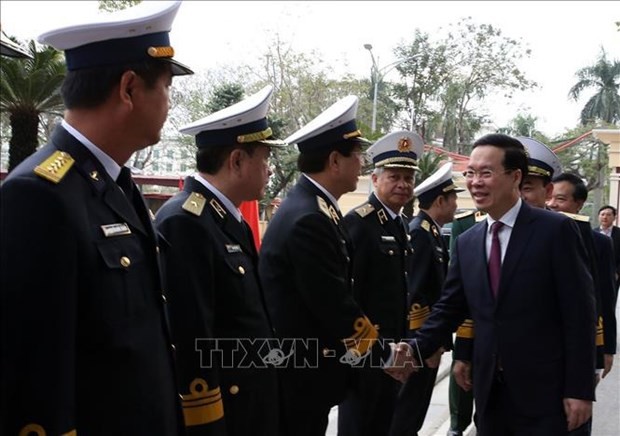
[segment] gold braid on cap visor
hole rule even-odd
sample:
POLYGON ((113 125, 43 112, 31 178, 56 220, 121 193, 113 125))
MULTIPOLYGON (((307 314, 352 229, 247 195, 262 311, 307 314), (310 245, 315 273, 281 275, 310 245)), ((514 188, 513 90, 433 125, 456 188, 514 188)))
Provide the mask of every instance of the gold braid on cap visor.
POLYGON ((528 166, 528 172, 529 174, 542 176, 551 177, 551 172, 549 171, 536 166, 528 166))
POLYGON ((263 131, 252 133, 237 136, 237 143, 249 143, 264 140, 272 136, 272 129, 269 127, 263 131))

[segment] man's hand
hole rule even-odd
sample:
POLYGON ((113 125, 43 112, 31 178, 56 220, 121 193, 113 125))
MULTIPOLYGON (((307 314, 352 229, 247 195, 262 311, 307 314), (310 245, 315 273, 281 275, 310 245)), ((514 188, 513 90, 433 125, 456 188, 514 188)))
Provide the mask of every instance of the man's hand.
POLYGON ((592 415, 592 402, 593 401, 569 398, 564 398, 563 403, 567 421, 568 431, 571 431, 579 427, 588 421, 592 415))
POLYGON ((604 369, 602 374, 602 378, 605 378, 607 374, 611 371, 613 365, 614 355, 612 354, 605 354, 604 357, 604 369))
POLYGON ((439 366, 441 359, 442 354, 446 351, 443 347, 440 347, 433 355, 426 359, 425 360, 427 367, 432 368, 436 368, 439 366))
POLYGON ((471 374, 471 362, 459 360, 455 360, 453 367, 453 374, 456 382, 463 390, 467 392, 471 390, 473 386, 471 374))
POLYGON ((398 343, 391 343, 390 345, 392 349, 393 357, 391 366, 384 368, 385 372, 397 380, 403 383, 407 380, 411 373, 418 370, 418 365, 413 355, 413 351, 410 345, 405 342, 398 343))

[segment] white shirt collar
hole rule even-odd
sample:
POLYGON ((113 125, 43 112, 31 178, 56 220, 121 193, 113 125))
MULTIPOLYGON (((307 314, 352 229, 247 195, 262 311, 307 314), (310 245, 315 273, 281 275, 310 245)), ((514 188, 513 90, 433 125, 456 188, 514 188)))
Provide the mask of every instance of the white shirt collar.
MULTIPOLYGON (((401 216, 401 214, 399 212, 398 214, 394 212, 382 202, 376 194, 375 192, 375 196, 379 202, 380 202, 386 211, 387 211, 393 221, 397 216, 401 216)), ((402 212, 402 207, 401 210, 402 212)))
MULTIPOLYGON (((520 197, 513 206, 497 221, 500 221, 506 226, 513 228, 515 224, 519 211, 522 205, 522 201, 520 197)), ((490 232, 491 226, 495 221, 489 214, 487 214, 488 232, 490 232)))
POLYGON ((88 139, 71 125, 63 119, 62 122, 62 127, 84 145, 97 159, 102 165, 109 176, 116 182, 121 170, 121 166, 116 163, 113 159, 88 139))
POLYGON ((334 196, 329 193, 325 188, 316 181, 313 179, 308 175, 304 173, 301 174, 305 177, 312 183, 322 192, 326 195, 336 209, 336 210, 340 212, 340 209, 337 201, 334 196))
POLYGON ((202 184, 214 194, 232 215, 236 218, 238 222, 242 222, 242 215, 239 209, 235 207, 233 203, 220 191, 208 181, 204 178, 198 173, 192 175, 193 178, 202 184))

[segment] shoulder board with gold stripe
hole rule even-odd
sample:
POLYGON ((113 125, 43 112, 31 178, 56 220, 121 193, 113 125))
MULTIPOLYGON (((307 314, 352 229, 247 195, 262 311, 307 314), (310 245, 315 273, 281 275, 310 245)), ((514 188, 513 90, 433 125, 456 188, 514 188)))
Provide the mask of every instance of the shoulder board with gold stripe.
POLYGON ((476 213, 475 211, 475 221, 478 222, 483 221, 486 217, 486 213, 481 211, 477 211, 476 213))
POLYGON ((421 225, 421 226, 425 231, 430 232, 431 225, 430 224, 427 220, 422 220, 421 225))
POLYGON ((588 216, 576 214, 565 212, 559 212, 562 213, 564 215, 569 217, 576 221, 585 222, 590 222, 590 217, 588 216))
POLYGON ((68 153, 60 151, 56 151, 43 162, 34 169, 35 174, 56 184, 60 182, 67 173, 74 163, 74 160, 68 153))
POLYGON ((201 215, 204 209, 206 203, 206 199, 201 193, 192 192, 182 206, 182 209, 197 216, 201 215))
POLYGON ((476 212, 471 210, 470 211, 466 211, 458 214, 454 216, 454 220, 462 219, 472 215, 476 212))
POLYGON ((369 203, 367 203, 355 209, 355 212, 362 218, 368 215, 374 211, 375 209, 373 205, 369 203))

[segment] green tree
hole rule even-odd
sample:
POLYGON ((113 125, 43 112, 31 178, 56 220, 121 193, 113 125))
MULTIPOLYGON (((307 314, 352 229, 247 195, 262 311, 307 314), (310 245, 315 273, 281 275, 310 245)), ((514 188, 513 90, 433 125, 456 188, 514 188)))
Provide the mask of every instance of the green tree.
POLYGON ((474 25, 470 17, 457 23, 444 41, 448 49, 448 58, 453 66, 450 78, 450 86, 445 89, 455 93, 455 98, 446 99, 454 105, 455 121, 455 137, 444 143, 444 147, 460 153, 468 151, 463 146, 473 139, 472 128, 482 120, 482 116, 474 114, 472 107, 475 103, 483 101, 488 94, 502 91, 505 98, 509 98, 516 91, 534 87, 535 83, 527 79, 518 66, 519 61, 530 54, 529 49, 523 48, 520 41, 503 35, 501 30, 489 24, 474 25))
POLYGON ((620 96, 619 92, 620 84, 620 61, 616 60, 608 60, 605 50, 602 48, 599 57, 595 64, 578 70, 576 74, 578 81, 569 91, 569 97, 577 101, 586 89, 594 89, 595 93, 586 103, 581 112, 580 120, 583 126, 598 119, 609 123, 614 124, 620 121, 620 96))
MULTIPOLYGON (((564 172, 570 172, 578 175, 586 181, 587 190, 592 193, 588 197, 588 206, 583 209, 582 213, 591 215, 594 219, 594 214, 602 204, 602 199, 608 187, 608 146, 595 138, 591 135, 587 135, 570 146, 556 152, 564 172)), ((558 146, 577 139, 598 126, 594 124, 579 126, 566 132, 559 138, 549 144, 553 150, 558 146)))
POLYGON ((61 115, 64 107, 60 92, 60 88, 66 72, 64 60, 62 53, 50 47, 38 50, 34 41, 30 41, 28 49, 33 59, 17 59, 3 58, 0 64, 0 110, 8 115, 11 129, 11 136, 9 144, 9 171, 35 151, 39 143, 38 138, 40 130, 40 114, 61 115))
POLYGON ((498 129, 498 132, 514 136, 522 136, 534 138, 548 145, 548 139, 537 129, 536 124, 539 118, 527 113, 520 113, 511 120, 508 126, 498 129))
POLYGON ((402 79, 394 85, 393 92, 395 99, 401 103, 400 109, 406 113, 398 121, 401 128, 413 129, 427 140, 431 139, 427 132, 427 124, 429 120, 436 116, 437 112, 432 106, 441 89, 445 86, 449 79, 452 67, 449 62, 446 45, 431 40, 429 35, 416 28, 413 42, 408 44, 404 43, 397 45, 394 51, 395 55, 401 62, 396 68, 402 79))

